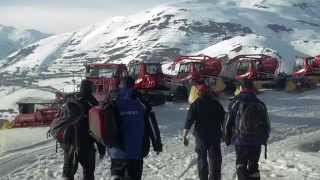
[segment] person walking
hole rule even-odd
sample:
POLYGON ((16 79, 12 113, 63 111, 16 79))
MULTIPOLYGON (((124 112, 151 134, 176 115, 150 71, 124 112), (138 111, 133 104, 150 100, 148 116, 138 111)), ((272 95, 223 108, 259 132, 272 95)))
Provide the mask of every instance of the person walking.
POLYGON ((143 166, 143 158, 148 155, 150 147, 150 140, 152 143, 154 151, 158 154, 162 151, 162 145, 159 128, 150 104, 144 100, 141 94, 134 87, 134 79, 128 76, 122 83, 121 88, 115 102, 119 117, 118 119, 119 123, 120 142, 119 146, 110 148, 109 150, 111 159, 111 179, 116 180, 128 179, 133 180, 140 180, 142 176, 143 166))
MULTIPOLYGON (((227 145, 234 144, 236 153, 236 169, 238 180, 260 180, 259 164, 258 164, 261 152, 261 145, 266 145, 269 137, 270 131, 270 124, 268 116, 267 109, 264 103, 260 100, 258 98, 255 93, 256 91, 253 82, 249 80, 244 80, 242 83, 242 89, 239 95, 236 96, 232 101, 229 106, 229 112, 227 113, 225 126, 224 131, 225 140, 227 145)), ((265 151, 266 154, 266 148, 265 151)))
POLYGON ((221 142, 223 122, 225 114, 224 108, 222 106, 209 92, 209 88, 205 84, 197 85, 199 96, 190 106, 184 128, 183 133, 183 142, 186 147, 189 143, 188 139, 188 135, 189 131, 193 124, 194 124, 195 148, 198 157, 197 164, 198 171, 200 180, 221 180, 221 165, 222 161, 221 148, 220 146, 221 142))
MULTIPOLYGON (((65 137, 64 143, 61 144, 64 152, 64 157, 63 170, 62 175, 64 180, 73 180, 78 168, 78 163, 80 163, 83 168, 83 180, 94 180, 95 162, 95 143, 94 139, 90 136, 89 132, 88 115, 90 108, 98 104, 98 103, 92 94, 93 84, 92 82, 87 80, 83 80, 80 85, 80 92, 73 97, 73 101, 70 101, 65 104, 66 107, 63 107, 66 111, 64 115, 60 121, 64 122, 63 118, 71 120, 77 120, 75 125, 73 129, 69 129, 65 133, 65 137)), ((105 154, 105 147, 97 143, 96 142, 101 159, 105 154)))

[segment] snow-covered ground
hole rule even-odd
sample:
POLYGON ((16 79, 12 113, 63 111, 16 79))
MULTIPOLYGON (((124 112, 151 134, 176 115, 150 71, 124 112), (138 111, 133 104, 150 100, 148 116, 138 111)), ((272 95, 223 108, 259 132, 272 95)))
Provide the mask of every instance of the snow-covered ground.
MULTIPOLYGON (((320 123, 319 118, 320 113, 318 109, 320 102, 319 90, 311 90, 306 92, 289 94, 284 92, 276 91, 265 91, 258 96, 267 103, 272 125, 272 132, 268 149, 268 160, 263 159, 263 150, 261 158, 261 169, 262 179, 275 180, 281 179, 288 180, 320 180, 320 123)), ((5 132, 11 140, 7 140, 5 145, 1 144, 2 147, 9 147, 9 149, 2 149, 2 153, 0 156, 0 180, 41 179, 58 179, 61 175, 63 159, 61 149, 58 154, 55 151, 55 142, 46 139, 45 133, 46 129, 36 129, 16 129, 5 132), (25 141, 25 143, 20 143, 14 140, 26 136, 19 141, 25 141)), ((193 141, 189 147, 184 147, 181 141, 180 134, 183 127, 188 105, 184 103, 168 103, 164 105, 154 108, 158 118, 164 142, 164 152, 158 156, 153 153, 145 160, 144 173, 144 179, 151 180, 161 179, 165 180, 186 179, 197 179, 196 158, 193 141)), ((230 180, 235 179, 235 155, 233 151, 233 147, 227 147, 222 143, 223 161, 223 179, 230 180)), ((97 161, 96 177, 100 180, 108 179, 110 176, 109 168, 110 164, 107 156, 103 161, 97 161)), ((228 100, 222 98, 222 102, 225 107, 228 103, 228 100)), ((0 131, 0 143, 5 138, 0 131)), ((81 167, 77 174, 77 178, 81 178, 81 167)))
POLYGON ((32 146, 36 146, 38 143, 42 143, 47 140, 46 134, 48 130, 47 126, 46 128, 22 128, 14 130, 6 129, 0 131, 0 156, 8 153, 9 152, 14 152, 21 149, 32 146))

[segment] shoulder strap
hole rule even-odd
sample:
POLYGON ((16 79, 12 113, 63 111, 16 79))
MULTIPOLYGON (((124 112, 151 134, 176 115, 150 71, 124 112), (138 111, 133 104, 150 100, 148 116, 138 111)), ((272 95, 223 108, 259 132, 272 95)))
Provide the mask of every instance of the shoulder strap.
POLYGON ((267 144, 264 145, 265 149, 265 159, 267 159, 267 144))

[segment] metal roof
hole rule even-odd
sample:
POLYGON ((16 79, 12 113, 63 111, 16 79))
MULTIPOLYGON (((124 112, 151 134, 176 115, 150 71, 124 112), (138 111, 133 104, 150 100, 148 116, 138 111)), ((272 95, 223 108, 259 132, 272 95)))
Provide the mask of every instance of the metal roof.
POLYGON ((55 100, 53 99, 48 99, 36 98, 32 97, 28 97, 26 98, 21 99, 16 103, 19 104, 51 104, 55 102, 55 100))

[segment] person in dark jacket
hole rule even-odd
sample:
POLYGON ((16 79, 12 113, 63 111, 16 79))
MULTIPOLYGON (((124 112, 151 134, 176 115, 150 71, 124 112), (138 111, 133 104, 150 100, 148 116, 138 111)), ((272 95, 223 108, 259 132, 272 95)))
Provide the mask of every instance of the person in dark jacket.
POLYGON ((162 152, 162 144, 158 125, 151 107, 147 101, 145 101, 140 92, 134 89, 134 82, 133 78, 129 77, 123 81, 117 98, 115 103, 118 111, 119 118, 120 143, 119 147, 113 147, 109 149, 111 160, 111 175, 113 180, 120 179, 140 180, 142 176, 143 166, 143 158, 148 155, 150 147, 150 140, 151 140, 154 150, 157 154, 162 152))
MULTIPOLYGON (((70 134, 72 141, 76 143, 67 143, 62 145, 64 152, 64 159, 63 170, 62 175, 64 180, 73 180, 78 167, 79 162, 83 168, 83 180, 94 180, 95 162, 95 142, 93 138, 89 134, 88 114, 91 107, 99 104, 92 95, 93 83, 87 80, 82 80, 80 87, 80 91, 75 98, 79 105, 77 106, 68 103, 65 105, 69 106, 70 111, 70 115, 73 118, 80 118, 76 125, 75 136, 70 134)), ((105 155, 105 147, 97 143, 98 150, 101 158, 105 155)))
MULTIPOLYGON (((258 164, 261 152, 261 145, 265 145, 270 133, 270 126, 266 107, 263 102, 259 100, 255 94, 256 90, 252 81, 248 80, 244 80, 241 85, 242 89, 238 95, 233 99, 229 106, 229 112, 228 112, 224 129, 225 136, 225 140, 227 145, 231 144, 235 144, 236 156, 236 168, 238 180, 260 180, 259 165, 258 164), (263 116, 266 120, 266 125, 262 128, 257 131, 261 132, 258 134, 265 134, 262 136, 257 136, 253 134, 248 135, 244 133, 240 133, 240 122, 241 115, 240 104, 241 102, 244 107, 245 103, 251 103, 254 102, 259 104, 264 110, 263 116)), ((255 123, 258 124, 257 120, 255 123)))
POLYGON ((188 133, 192 125, 194 124, 194 130, 195 142, 196 146, 195 150, 198 156, 198 171, 200 180, 221 180, 221 166, 222 160, 220 143, 221 143, 222 132, 222 128, 225 112, 222 106, 213 96, 209 94, 209 89, 206 85, 202 84, 197 87, 199 92, 199 96, 190 106, 187 117, 183 132, 183 141, 184 145, 188 146, 188 133))

